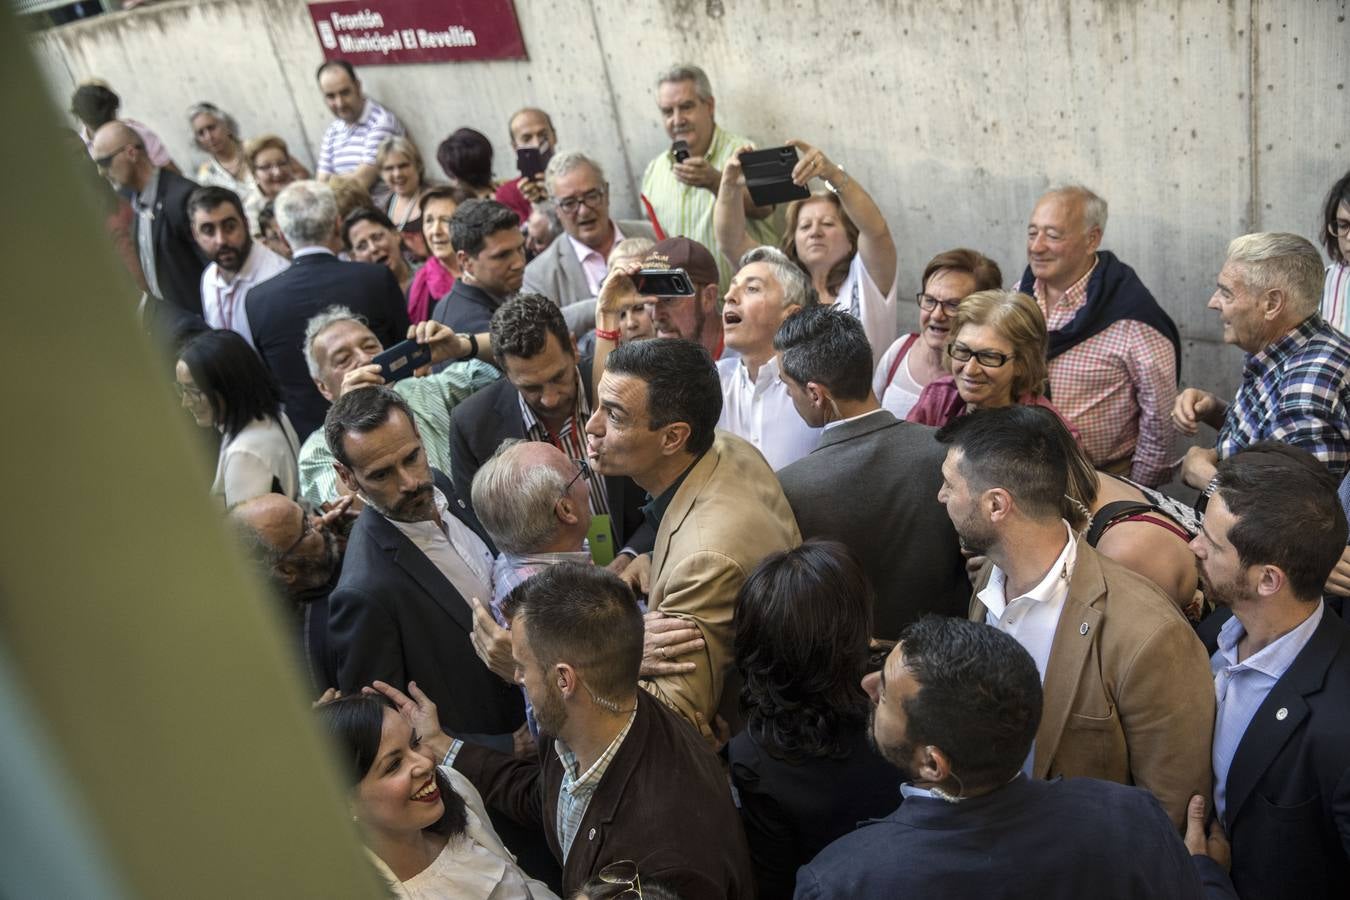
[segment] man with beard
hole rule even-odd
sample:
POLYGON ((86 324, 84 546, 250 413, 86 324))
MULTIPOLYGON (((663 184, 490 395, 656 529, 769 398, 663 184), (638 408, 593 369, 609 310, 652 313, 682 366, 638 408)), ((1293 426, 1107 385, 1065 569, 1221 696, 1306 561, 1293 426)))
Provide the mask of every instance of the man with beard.
POLYGON ((929 616, 907 627, 880 672, 869 673, 861 682, 874 704, 868 730, 875 748, 901 772, 903 802, 891 816, 869 822, 829 846, 797 873, 797 900, 820 898, 922 897, 939 899, 983 896, 1057 898, 1237 898, 1223 870, 1228 848, 1222 840, 1207 842, 1203 832, 1204 797, 1194 796, 1189 805, 1184 845, 1155 797, 1138 789, 1087 778, 1038 781, 1020 769, 1042 722, 1042 692, 1036 663, 1015 638, 983 624, 929 616))
POLYGON ((1350 871, 1350 628, 1323 602, 1322 587, 1345 546, 1348 528, 1336 494, 1337 481, 1313 455, 1298 446, 1262 441, 1217 463, 1216 483, 1201 533, 1191 542, 1205 595, 1223 607, 1200 627, 1209 647, 1218 703, 1213 748, 1215 828, 1232 838, 1234 885, 1245 897, 1344 897, 1350 871))
POLYGON ((233 330, 253 346, 252 332, 248 324, 245 299, 251 288, 288 268, 291 262, 265 246, 253 242, 240 198, 231 190, 216 186, 198 187, 189 197, 187 208, 194 240, 210 262, 201 275, 201 304, 205 321, 211 328, 233 330))
POLYGON ((1210 729, 1216 703, 1203 647, 1173 601, 1149 581, 1102 556, 1072 532, 1065 515, 1069 465, 1049 410, 1020 404, 960 417, 937 432, 938 442, 948 445, 938 500, 944 503, 965 551, 988 558, 975 580, 969 617, 1010 634, 1032 655, 1044 685, 1044 714, 1022 772, 1036 779, 1085 776, 1144 787, 1153 792, 1178 827, 1184 824, 1189 797, 1210 789, 1210 729))
POLYGON ((523 726, 524 712, 520 692, 487 669, 472 647, 473 602, 485 607, 490 602, 493 555, 485 538, 459 518, 464 506, 449 499, 454 496, 448 477, 430 467, 415 420, 404 398, 384 385, 346 392, 332 404, 323 428, 339 479, 366 504, 351 533, 341 576, 331 595, 329 636, 336 661, 338 688, 347 694, 379 680, 400 686, 414 680, 437 704, 443 726, 464 739, 511 751, 513 733, 523 726))
POLYGON ((351 497, 341 499, 322 515, 309 515, 296 502, 281 494, 269 493, 233 506, 228 515, 251 558, 260 563, 279 595, 288 602, 286 611, 297 632, 298 643, 311 686, 316 696, 337 683, 327 637, 329 595, 341 563, 341 550, 335 532, 351 505, 351 497))

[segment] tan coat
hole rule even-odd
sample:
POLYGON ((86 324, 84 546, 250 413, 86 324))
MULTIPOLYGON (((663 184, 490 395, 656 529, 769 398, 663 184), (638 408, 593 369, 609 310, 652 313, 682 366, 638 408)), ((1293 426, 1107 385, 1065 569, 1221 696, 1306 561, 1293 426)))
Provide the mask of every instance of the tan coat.
MULTIPOLYGON (((1038 778, 1085 776, 1144 787, 1155 795, 1179 829, 1184 823, 1187 804, 1192 794, 1212 795, 1211 745, 1215 712, 1214 682, 1203 646, 1173 602, 1149 581, 1102 556, 1080 539, 1068 596, 1055 633, 1045 676, 1043 715, 1035 740, 1033 775, 1038 778)), ((970 619, 984 622, 987 610, 975 595, 971 600, 970 619)), ((986 565, 975 582, 976 594, 988 583, 993 566, 986 565)))
POLYGON ((643 686, 694 723, 694 712, 700 712, 710 725, 718 711, 735 725, 739 681, 734 675, 733 618, 736 596, 748 575, 767 555, 802 543, 796 522, 775 475, 760 453, 745 440, 719 430, 712 448, 697 462, 677 491, 660 524, 655 540, 649 608, 696 623, 706 642, 705 651, 680 658, 696 662, 695 673, 644 679, 643 686))

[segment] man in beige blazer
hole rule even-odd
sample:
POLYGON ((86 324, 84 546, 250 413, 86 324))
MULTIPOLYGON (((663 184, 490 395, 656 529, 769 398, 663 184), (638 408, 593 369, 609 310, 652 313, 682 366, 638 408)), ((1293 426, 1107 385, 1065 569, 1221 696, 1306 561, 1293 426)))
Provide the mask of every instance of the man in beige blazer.
POLYGON ((1043 716, 1023 771, 1036 778, 1085 776, 1144 787, 1154 793, 1179 829, 1185 824, 1187 803, 1194 793, 1209 796, 1212 780, 1210 754, 1215 705, 1213 682, 1204 648, 1174 604, 1151 582, 1100 555, 1073 532, 1065 518, 1067 466, 1054 414, 1039 407, 1014 406, 960 417, 938 432, 938 441, 948 445, 939 500, 945 504, 966 552, 988 558, 976 581, 969 616, 1014 636, 1031 654, 1041 672, 1044 694, 1043 716))
MULTIPOLYGON (((697 725, 696 713, 709 725, 719 712, 734 725, 737 695, 733 650, 735 598, 749 573, 766 555, 796 546, 801 540, 791 509, 768 463, 748 442, 715 429, 722 403, 720 381, 708 351, 694 342, 672 339, 629 343, 610 354, 596 394, 596 409, 587 424, 589 462, 603 475, 628 475, 653 498, 642 511, 657 531, 649 578, 648 608, 695 624, 705 643, 703 650, 680 657, 695 663, 693 672, 647 677, 642 685, 697 725)), ((646 559, 632 565, 644 568, 646 559)))

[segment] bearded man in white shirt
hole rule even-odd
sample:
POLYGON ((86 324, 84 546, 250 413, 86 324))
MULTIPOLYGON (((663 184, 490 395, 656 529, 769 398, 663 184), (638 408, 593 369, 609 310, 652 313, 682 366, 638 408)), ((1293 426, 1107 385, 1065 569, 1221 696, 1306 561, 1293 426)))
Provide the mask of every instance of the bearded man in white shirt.
POLYGON ((203 272, 201 280, 201 299, 204 319, 211 328, 232 330, 238 333, 253 347, 253 340, 247 317, 245 300, 250 288, 289 268, 290 261, 254 240, 240 198, 231 190, 216 186, 203 186, 195 189, 189 197, 187 210, 194 240, 210 263, 203 272))

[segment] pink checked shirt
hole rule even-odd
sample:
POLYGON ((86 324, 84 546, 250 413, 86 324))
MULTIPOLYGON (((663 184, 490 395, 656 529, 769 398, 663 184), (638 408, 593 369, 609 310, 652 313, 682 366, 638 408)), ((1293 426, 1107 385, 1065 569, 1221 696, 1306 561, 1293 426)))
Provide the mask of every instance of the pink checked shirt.
MULTIPOLYGON (((1172 461, 1173 428, 1169 417, 1176 397, 1176 371, 1174 349, 1166 336, 1137 320, 1119 320, 1049 362, 1050 396, 1056 408, 1080 429, 1083 447, 1093 464, 1099 467, 1133 456, 1130 478, 1154 487, 1167 482, 1172 461)), ((1053 331, 1066 325, 1087 300, 1086 286, 1096 266, 1069 288, 1053 308, 1048 308, 1045 287, 1038 278, 1033 285, 1034 296, 1046 316, 1048 329, 1053 331)))

